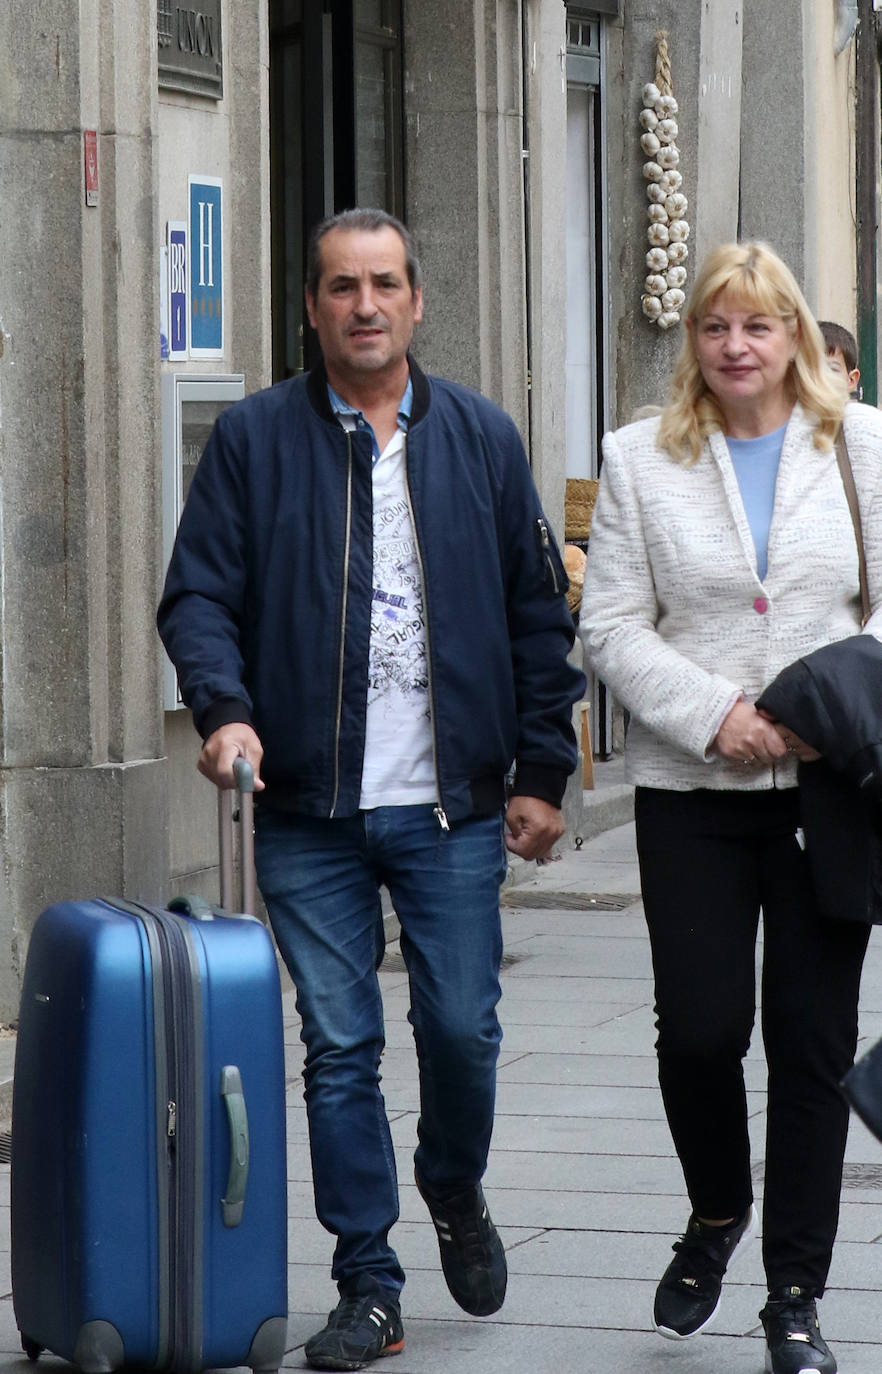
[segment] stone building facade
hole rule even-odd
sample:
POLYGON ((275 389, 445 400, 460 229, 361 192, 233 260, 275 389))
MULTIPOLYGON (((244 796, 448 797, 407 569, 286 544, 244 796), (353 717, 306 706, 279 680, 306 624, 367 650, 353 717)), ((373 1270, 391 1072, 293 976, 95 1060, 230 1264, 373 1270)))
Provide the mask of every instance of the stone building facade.
MULTIPOLYGON (((106 892, 154 900, 180 887, 216 893, 214 795, 193 768, 199 747, 186 711, 174 707, 152 620, 163 573, 174 484, 227 387, 250 391, 308 365, 313 348, 302 321, 303 238, 310 224, 330 209, 377 200, 406 217, 419 242, 426 278, 426 317, 415 346, 424 366, 481 388, 516 417, 547 509, 562 532, 566 478, 596 476, 600 433, 663 394, 683 326, 662 333, 640 313, 647 209, 638 126, 642 86, 655 75, 656 31, 666 29, 691 230, 689 265, 719 239, 759 235, 781 248, 819 312, 862 327, 862 349, 875 351, 875 300, 857 299, 855 219, 861 199, 854 7, 831 0, 475 0, 192 0, 10 0, 0 8, 0 846, 0 1019, 15 1016, 28 931, 50 899, 106 892)), ((601 750, 610 747, 602 700, 594 721, 601 750)), ((871 0, 859 0, 865 32, 873 21, 871 0)))

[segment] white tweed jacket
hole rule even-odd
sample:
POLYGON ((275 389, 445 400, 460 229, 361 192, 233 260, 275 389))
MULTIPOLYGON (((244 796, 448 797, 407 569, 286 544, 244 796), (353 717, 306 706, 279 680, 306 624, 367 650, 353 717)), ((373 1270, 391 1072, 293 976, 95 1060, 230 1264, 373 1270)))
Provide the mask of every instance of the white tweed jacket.
MULTIPOLYGON (((694 466, 677 463, 656 445, 657 417, 637 422, 604 437, 602 474, 592 523, 579 627, 589 664, 631 714, 626 746, 626 777, 635 784, 668 789, 763 789, 796 785, 796 760, 751 769, 723 759, 710 749, 723 718, 739 692, 752 702, 779 671, 797 658, 860 630, 858 557, 854 532, 834 451, 823 452, 813 447, 813 419, 797 404, 786 428, 776 485, 765 580, 758 578, 754 545, 725 438, 719 431, 711 435, 694 466)), ((850 402, 845 415, 845 432, 860 504, 872 614, 867 630, 882 640, 882 413, 868 406, 850 402)))

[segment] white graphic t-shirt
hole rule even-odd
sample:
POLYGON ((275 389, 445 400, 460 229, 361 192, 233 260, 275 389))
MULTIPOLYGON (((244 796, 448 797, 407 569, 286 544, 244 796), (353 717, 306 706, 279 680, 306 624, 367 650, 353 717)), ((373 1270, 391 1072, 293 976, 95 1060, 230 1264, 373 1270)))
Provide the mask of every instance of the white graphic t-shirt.
POLYGON ((424 610, 417 546, 407 495, 405 473, 405 436, 399 428, 373 467, 373 587, 365 749, 360 808, 435 802, 437 794, 432 747, 424 610))
MULTIPOLYGON (((432 743, 424 610, 419 560, 407 493, 405 428, 410 407, 409 386, 399 416, 399 427, 379 456, 374 435, 373 488, 373 579, 366 726, 360 809, 397 805, 421 804, 438 801, 432 743)), ((344 429, 369 428, 361 415, 353 411, 329 388, 329 396, 344 429)))

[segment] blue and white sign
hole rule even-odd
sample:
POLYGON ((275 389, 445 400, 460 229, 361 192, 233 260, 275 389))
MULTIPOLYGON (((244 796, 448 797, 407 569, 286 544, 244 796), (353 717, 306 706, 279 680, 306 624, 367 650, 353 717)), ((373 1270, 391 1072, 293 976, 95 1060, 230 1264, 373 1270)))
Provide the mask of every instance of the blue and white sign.
POLYGON ((170 221, 167 226, 169 328, 169 359, 174 360, 185 360, 188 355, 188 322, 189 318, 187 280, 187 223, 170 221))
POLYGON ((191 174, 188 178, 189 230, 190 357, 196 359, 222 358, 224 337, 223 326, 223 287, 222 184, 219 178, 191 174))

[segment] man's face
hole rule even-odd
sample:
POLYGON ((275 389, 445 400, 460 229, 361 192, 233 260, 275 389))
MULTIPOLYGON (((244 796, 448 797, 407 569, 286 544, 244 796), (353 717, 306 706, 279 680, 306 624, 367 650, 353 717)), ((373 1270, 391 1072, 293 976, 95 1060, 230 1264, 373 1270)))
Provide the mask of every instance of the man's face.
POLYGON ((331 229, 320 242, 321 270, 317 294, 305 293, 309 320, 317 332, 330 379, 359 382, 376 373, 396 371, 405 359, 415 325, 422 317, 422 290, 411 290, 406 269, 405 247, 399 235, 392 227, 386 226, 374 231, 331 229))

